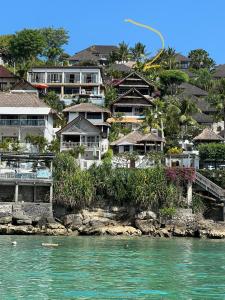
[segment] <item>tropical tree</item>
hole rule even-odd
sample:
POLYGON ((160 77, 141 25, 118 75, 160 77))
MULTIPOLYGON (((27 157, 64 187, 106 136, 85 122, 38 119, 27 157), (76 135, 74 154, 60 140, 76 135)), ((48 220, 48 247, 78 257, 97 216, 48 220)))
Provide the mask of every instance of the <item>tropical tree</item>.
POLYGON ((195 85, 207 91, 208 91, 213 87, 214 81, 212 77, 212 75, 210 71, 206 68, 202 68, 195 71, 195 75, 193 79, 190 79, 190 82, 195 85))
POLYGON ((176 54, 176 52, 174 48, 168 47, 169 48, 165 49, 164 50, 160 57, 160 64, 163 69, 169 70, 176 69, 177 65, 176 54))
POLYGON ((133 48, 132 47, 130 48, 131 56, 131 57, 134 61, 139 62, 143 60, 146 56, 147 55, 146 52, 146 46, 140 42, 139 42, 135 44, 133 48))
POLYGON ((190 67, 197 70, 203 68, 210 70, 215 66, 215 64, 214 60, 210 57, 208 52, 206 50, 202 49, 194 49, 196 50, 191 50, 188 55, 191 61, 190 62, 190 67))
POLYGON ((163 92, 166 94, 171 94, 169 95, 177 94, 179 85, 184 82, 187 82, 189 79, 188 75, 184 72, 179 70, 163 70, 159 75, 160 80, 162 87, 163 92))
MULTIPOLYGON (((208 100, 212 105, 216 107, 217 111, 217 120, 223 120, 225 127, 225 80, 223 77, 222 79, 214 81, 214 85, 213 86, 209 92, 208 96, 208 100)), ((224 139, 225 137, 225 129, 224 131, 224 139)))
POLYGON ((10 41, 10 51, 16 63, 17 62, 25 64, 28 61, 34 61, 40 55, 41 55, 44 49, 45 45, 45 41, 43 36, 40 32, 39 30, 33 29, 25 29, 16 33, 10 41))
POLYGON ((112 86, 111 85, 107 85, 105 91, 105 106, 108 107, 109 107, 112 102, 116 100, 117 97, 117 93, 116 89, 112 86))
POLYGON ((13 35, 0 35, 0 51, 2 58, 4 62, 9 63, 11 62, 12 56, 10 49, 10 44, 13 37, 13 35))
POLYGON ((124 62, 128 61, 130 57, 130 53, 128 43, 127 45, 124 41, 120 43, 119 42, 118 57, 119 61, 124 62))
POLYGON ((63 46, 68 43, 69 36, 68 35, 68 31, 67 31, 63 28, 57 28, 49 27, 47 28, 43 28, 39 30, 39 32, 43 38, 45 43, 44 48, 42 54, 46 58, 48 63, 50 63, 55 64, 63 53, 63 46))
POLYGON ((64 108, 64 106, 58 95, 54 92, 56 91, 49 91, 43 98, 44 102, 53 109, 57 111, 59 113, 61 113, 64 108))

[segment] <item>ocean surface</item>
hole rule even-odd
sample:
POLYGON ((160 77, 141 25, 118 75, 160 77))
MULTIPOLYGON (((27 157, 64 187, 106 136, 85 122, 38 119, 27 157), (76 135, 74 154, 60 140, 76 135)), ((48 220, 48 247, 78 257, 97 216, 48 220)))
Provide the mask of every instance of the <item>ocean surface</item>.
POLYGON ((23 299, 35 300, 50 299, 58 300, 65 299, 184 299, 225 299, 225 241, 220 240, 176 239, 131 238, 91 237, 70 237, 14 236, 0 236, 0 300, 23 299), (59 248, 45 248, 40 245, 44 243, 60 243, 59 248), (17 241, 17 246, 12 246, 11 241, 17 241))

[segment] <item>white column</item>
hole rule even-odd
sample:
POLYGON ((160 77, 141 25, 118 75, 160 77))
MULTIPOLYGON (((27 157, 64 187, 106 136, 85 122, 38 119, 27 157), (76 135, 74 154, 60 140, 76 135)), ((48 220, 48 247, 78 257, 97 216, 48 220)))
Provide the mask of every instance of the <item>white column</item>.
POLYGON ((15 194, 14 201, 17 202, 18 202, 18 189, 19 187, 17 183, 15 186, 15 194))
POLYGON ((53 197, 53 184, 51 184, 50 187, 50 195, 49 199, 50 203, 52 203, 53 197))
POLYGON ((192 182, 189 181, 187 184, 187 202, 189 208, 192 204, 192 182))

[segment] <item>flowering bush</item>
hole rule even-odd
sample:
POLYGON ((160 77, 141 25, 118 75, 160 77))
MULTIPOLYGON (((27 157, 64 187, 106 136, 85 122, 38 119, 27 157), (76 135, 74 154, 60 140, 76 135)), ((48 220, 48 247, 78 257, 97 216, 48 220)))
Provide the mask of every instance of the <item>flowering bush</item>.
POLYGON ((171 181, 182 184, 182 183, 193 182, 195 181, 196 173, 194 168, 180 167, 172 167, 170 168, 166 168, 166 177, 171 181))

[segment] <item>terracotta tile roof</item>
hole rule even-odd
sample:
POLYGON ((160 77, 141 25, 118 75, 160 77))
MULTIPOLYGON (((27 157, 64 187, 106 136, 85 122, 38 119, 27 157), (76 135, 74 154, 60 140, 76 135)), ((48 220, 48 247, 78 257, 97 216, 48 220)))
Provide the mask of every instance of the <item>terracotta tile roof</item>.
POLYGON ((105 112, 110 114, 110 112, 107 108, 101 107, 97 105, 90 103, 82 103, 68 107, 63 110, 63 112, 105 112))
POLYGON ((4 66, 0 65, 0 78, 17 78, 17 76, 15 75, 6 68, 4 66))
POLYGON ((210 129, 209 128, 205 128, 199 135, 192 139, 195 141, 224 141, 224 139, 219 135, 214 132, 210 129))
POLYGON ((40 100, 36 94, 32 93, 8 93, 0 92, 0 107, 48 107, 44 102, 40 100))

